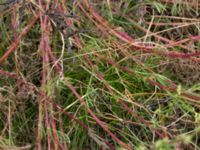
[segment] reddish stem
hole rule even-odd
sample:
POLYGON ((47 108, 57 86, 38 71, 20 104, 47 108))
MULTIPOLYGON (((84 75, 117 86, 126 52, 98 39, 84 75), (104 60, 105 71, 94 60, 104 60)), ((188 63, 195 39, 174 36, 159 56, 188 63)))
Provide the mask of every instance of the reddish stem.
POLYGON ((10 47, 6 52, 0 59, 0 63, 2 63, 14 50, 15 52, 15 50, 20 43, 21 40, 28 32, 33 26, 36 22, 39 17, 39 15, 35 16, 34 16, 28 24, 23 30, 16 40, 16 41, 12 43, 10 47))

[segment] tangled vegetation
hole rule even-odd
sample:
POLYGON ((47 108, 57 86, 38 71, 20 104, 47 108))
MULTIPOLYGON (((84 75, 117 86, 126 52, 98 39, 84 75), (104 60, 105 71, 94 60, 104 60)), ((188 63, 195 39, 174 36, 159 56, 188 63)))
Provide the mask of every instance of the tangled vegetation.
POLYGON ((113 150, 174 150, 200 149, 200 62, 200 4, 198 0, 0 0, 0 149, 11 150, 27 150, 31 149, 46 150, 104 150, 108 149, 113 150))

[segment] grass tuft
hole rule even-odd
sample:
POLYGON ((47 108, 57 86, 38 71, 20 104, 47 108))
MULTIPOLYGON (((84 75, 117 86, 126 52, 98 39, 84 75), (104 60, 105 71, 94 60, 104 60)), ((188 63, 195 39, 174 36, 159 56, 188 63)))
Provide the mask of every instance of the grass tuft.
POLYGON ((199 22, 199 1, 173 0, 154 0, 136 1, 118 0, 114 1, 106 0, 99 1, 93 0, 74 1, 56 0, 43 1, 39 0, 0 0, 0 125, 0 149, 36 149, 41 150, 45 149, 66 150, 92 149, 103 150, 109 149, 114 150, 142 150, 153 149, 157 150, 188 149, 200 150, 199 133, 200 116, 199 112, 200 88, 199 83, 200 79, 199 22))

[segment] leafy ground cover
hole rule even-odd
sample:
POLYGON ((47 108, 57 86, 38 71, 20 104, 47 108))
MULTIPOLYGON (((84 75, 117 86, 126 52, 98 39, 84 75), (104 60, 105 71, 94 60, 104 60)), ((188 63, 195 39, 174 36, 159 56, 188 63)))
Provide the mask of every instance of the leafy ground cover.
POLYGON ((67 0, 0 0, 0 148, 13 150, 36 149, 41 150, 45 149, 82 150, 104 150, 108 149, 115 150, 145 150, 149 149, 156 150, 176 150, 200 149, 200 127, 200 108, 200 50, 200 28, 199 11, 200 3, 196 0, 101 0, 67 0))

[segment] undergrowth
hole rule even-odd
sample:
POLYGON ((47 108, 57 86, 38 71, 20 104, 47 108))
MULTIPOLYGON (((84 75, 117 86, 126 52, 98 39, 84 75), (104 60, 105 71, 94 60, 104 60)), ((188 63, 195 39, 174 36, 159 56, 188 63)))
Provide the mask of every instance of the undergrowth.
POLYGON ((104 150, 108 149, 115 150, 133 149, 140 150, 152 149, 159 150, 177 150, 200 149, 199 128, 200 120, 199 105, 200 95, 200 58, 199 43, 200 37, 199 2, 194 0, 146 0, 142 1, 126 0, 104 0, 100 1, 92 0, 75 1, 55 0, 0 0, 0 114, 0 149, 10 150, 35 149, 41 150, 46 149, 80 150, 99 149, 104 150))

